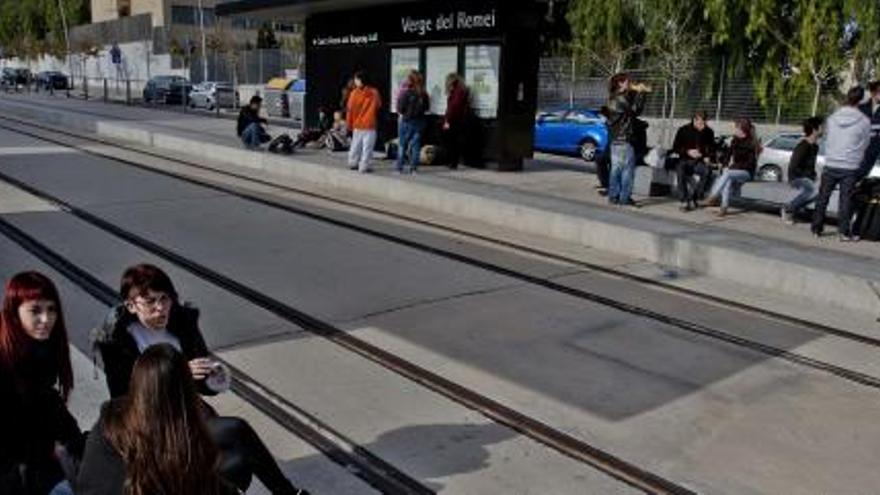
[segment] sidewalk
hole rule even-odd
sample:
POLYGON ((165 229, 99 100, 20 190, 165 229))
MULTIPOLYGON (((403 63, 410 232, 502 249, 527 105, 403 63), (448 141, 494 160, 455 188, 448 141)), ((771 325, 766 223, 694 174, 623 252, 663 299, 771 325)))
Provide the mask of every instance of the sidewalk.
POLYGON ((425 166, 418 176, 391 177, 391 163, 377 160, 375 174, 361 175, 346 169, 344 155, 305 150, 291 157, 245 151, 234 136, 234 124, 228 120, 75 100, 3 96, 0 105, 7 116, 148 146, 161 153, 182 154, 271 176, 279 182, 333 193, 342 198, 360 194, 399 204, 401 210, 417 208, 468 221, 480 221, 495 228, 512 230, 531 238, 565 242, 667 267, 675 276, 700 275, 843 310, 874 314, 879 304, 875 289, 880 286, 880 243, 841 244, 833 236, 813 240, 806 225, 786 226, 774 215, 736 210, 723 220, 705 211, 681 213, 674 198, 641 198, 644 207, 637 209, 610 207, 594 190, 596 178, 580 160, 542 156, 528 164, 521 174, 468 169, 455 171, 425 166))

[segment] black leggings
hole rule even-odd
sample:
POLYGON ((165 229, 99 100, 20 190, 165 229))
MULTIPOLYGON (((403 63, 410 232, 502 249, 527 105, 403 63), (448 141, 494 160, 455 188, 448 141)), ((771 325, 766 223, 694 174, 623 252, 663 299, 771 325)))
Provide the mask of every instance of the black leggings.
POLYGON ((294 494, 297 490, 284 475, 270 452, 250 425, 240 418, 215 416, 207 418, 206 422, 209 432, 220 450, 221 456, 220 472, 224 478, 243 491, 247 490, 254 474, 272 494, 294 494))

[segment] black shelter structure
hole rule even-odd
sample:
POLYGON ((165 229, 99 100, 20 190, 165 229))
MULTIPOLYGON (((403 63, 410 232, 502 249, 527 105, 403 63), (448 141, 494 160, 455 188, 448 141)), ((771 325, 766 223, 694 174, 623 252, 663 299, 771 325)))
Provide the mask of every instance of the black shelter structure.
POLYGON ((537 77, 540 52, 539 31, 547 6, 536 0, 249 0, 223 3, 217 6, 217 15, 245 15, 276 19, 301 19, 305 20, 306 80, 306 121, 311 124, 316 121, 319 107, 332 108, 340 106, 342 89, 356 71, 364 71, 385 100, 379 128, 380 142, 392 138, 396 133, 395 103, 398 86, 410 69, 419 69, 425 76, 427 89, 431 97, 432 130, 425 135, 429 141, 438 134, 446 106, 445 81, 448 73, 459 73, 468 85, 478 123, 471 132, 471 138, 480 143, 482 157, 499 170, 521 170, 524 159, 532 156, 534 121, 537 101, 537 77))

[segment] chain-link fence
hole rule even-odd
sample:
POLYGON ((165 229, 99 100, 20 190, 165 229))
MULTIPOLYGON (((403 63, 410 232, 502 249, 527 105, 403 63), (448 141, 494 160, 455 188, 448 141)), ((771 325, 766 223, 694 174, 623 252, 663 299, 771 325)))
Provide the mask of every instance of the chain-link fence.
POLYGON ((285 77, 286 71, 295 70, 302 76, 302 54, 287 50, 279 49, 256 49, 231 52, 210 51, 204 59, 197 54, 190 58, 179 56, 172 56, 172 66, 176 68, 188 68, 191 82, 197 83, 206 80, 235 82, 239 84, 264 84, 273 77, 285 77))
MULTIPOLYGON (((675 118, 687 118, 698 110, 706 111, 711 118, 719 120, 730 120, 740 117, 747 117, 758 123, 783 124, 797 123, 812 115, 814 95, 807 91, 801 91, 795 96, 771 95, 763 105, 757 94, 752 80, 745 75, 729 75, 723 66, 724 62, 707 59, 700 59, 690 81, 679 83, 675 97, 674 114, 675 118)), ((608 93, 608 79, 591 76, 590 67, 582 61, 560 57, 542 59, 540 64, 538 102, 541 109, 568 106, 598 108, 606 101, 608 93)), ((650 69, 627 70, 633 78, 651 85, 653 89, 646 102, 644 116, 659 118, 668 117, 673 108, 673 97, 671 89, 658 71, 650 69)), ((820 94, 816 114, 827 115, 836 107, 836 95, 833 91, 823 90, 820 94)))

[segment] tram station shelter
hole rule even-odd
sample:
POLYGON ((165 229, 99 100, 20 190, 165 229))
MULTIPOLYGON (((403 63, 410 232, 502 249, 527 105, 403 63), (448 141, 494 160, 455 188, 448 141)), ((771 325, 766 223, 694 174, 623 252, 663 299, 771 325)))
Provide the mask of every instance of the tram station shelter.
POLYGON ((380 143, 396 136, 395 94, 402 80, 411 68, 419 69, 425 76, 427 89, 431 97, 432 128, 437 136, 446 105, 445 81, 448 74, 455 72, 463 77, 471 92, 472 104, 480 124, 475 132, 488 164, 501 170, 520 170, 524 159, 532 156, 534 118, 536 113, 540 23, 546 9, 540 0, 242 0, 218 4, 217 15, 255 17, 273 21, 305 21, 306 122, 315 124, 319 107, 340 108, 342 88, 356 71, 364 71, 384 99, 379 135, 380 143))

